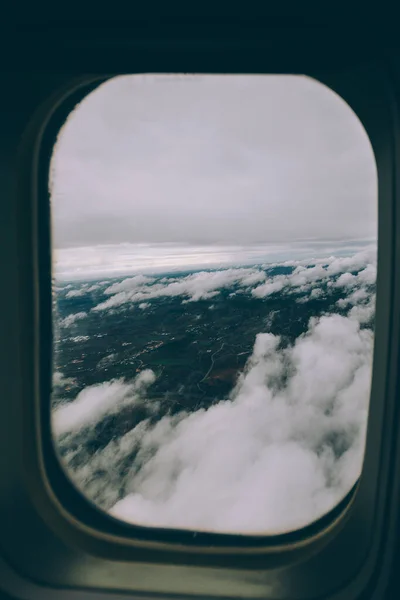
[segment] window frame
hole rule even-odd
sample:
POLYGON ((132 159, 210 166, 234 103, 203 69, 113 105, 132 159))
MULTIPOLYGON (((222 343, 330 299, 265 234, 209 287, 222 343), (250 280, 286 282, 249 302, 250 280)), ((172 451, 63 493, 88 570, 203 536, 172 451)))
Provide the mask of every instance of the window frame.
MULTIPOLYGON (((390 516, 390 495, 399 478, 394 475, 395 459, 390 459, 396 439, 396 405, 400 292, 400 198, 396 182, 399 165, 397 106, 388 74, 381 64, 364 67, 325 72, 304 68, 303 72, 331 88, 345 100, 361 120, 371 141, 377 163, 379 192, 378 243, 378 268, 373 375, 364 468, 359 482, 337 509, 310 526, 292 534, 265 538, 204 533, 140 528, 114 520, 96 508, 72 486, 51 449, 49 398, 51 386, 51 296, 48 174, 49 162, 56 135, 72 107, 99 83, 120 73, 104 76, 65 77, 64 81, 49 77, 50 85, 27 126, 20 144, 16 174, 22 173, 13 195, 21 228, 15 230, 18 245, 13 264, 18 268, 17 297, 19 372, 18 405, 20 414, 10 414, 10 422, 21 437, 23 454, 15 480, 23 498, 7 508, 8 522, 4 539, 16 538, 7 548, 8 558, 30 578, 54 586, 153 593, 222 595, 282 598, 302 598, 326 595, 348 598, 365 585, 383 555, 380 551, 385 532, 384 524, 390 516), (26 511, 36 522, 26 530, 18 528, 17 535, 11 524, 17 509, 26 511), (69 566, 68 573, 60 566, 63 555, 69 566), (41 542, 39 552, 35 545, 39 534, 41 542), (27 547, 22 554, 17 541, 27 547), (49 565, 59 566, 49 572, 49 565)), ((213 66, 213 72, 228 72, 222 47, 213 66)), ((250 72, 251 60, 241 72, 250 72)), ((5 427, 0 417, 0 433, 5 427)), ((144 65, 141 72, 152 71, 144 65)), ((296 74, 287 67, 287 74, 296 74)), ((1 462, 0 475, 5 471, 1 462)))

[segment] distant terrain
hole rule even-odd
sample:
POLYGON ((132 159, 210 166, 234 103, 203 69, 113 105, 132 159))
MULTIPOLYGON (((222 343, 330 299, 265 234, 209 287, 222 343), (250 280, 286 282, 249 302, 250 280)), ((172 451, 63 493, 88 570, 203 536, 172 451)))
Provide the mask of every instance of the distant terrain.
POLYGON ((76 485, 98 505, 121 518, 146 524, 236 531, 283 530, 306 524, 336 504, 356 480, 361 468, 373 343, 375 288, 375 250, 366 250, 353 256, 244 267, 71 282, 56 281, 55 296, 54 388, 52 402, 54 433, 61 458, 76 485), (298 507, 286 518, 278 505, 292 502, 296 493, 298 507), (202 498, 197 513, 192 498, 202 498), (282 480, 276 481, 276 468, 282 469, 282 480), (257 504, 251 511, 239 510, 251 503, 257 504), (194 450, 190 443, 201 438, 194 450), (252 499, 261 488, 260 500, 252 499))

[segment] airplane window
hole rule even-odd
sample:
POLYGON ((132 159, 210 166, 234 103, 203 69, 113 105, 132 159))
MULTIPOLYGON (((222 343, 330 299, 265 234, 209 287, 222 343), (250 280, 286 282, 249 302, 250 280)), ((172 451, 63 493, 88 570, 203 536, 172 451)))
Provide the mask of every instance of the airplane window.
POLYGON ((59 459, 74 485, 99 507, 119 519, 141 525, 223 533, 278 534, 299 529, 327 513, 340 502, 356 482, 362 469, 369 401, 374 334, 377 228, 377 175, 373 152, 364 128, 350 107, 330 89, 309 77, 296 76, 133 75, 113 78, 88 95, 72 112, 58 135, 50 167, 53 232, 54 326, 54 369, 52 403, 52 430, 59 459))

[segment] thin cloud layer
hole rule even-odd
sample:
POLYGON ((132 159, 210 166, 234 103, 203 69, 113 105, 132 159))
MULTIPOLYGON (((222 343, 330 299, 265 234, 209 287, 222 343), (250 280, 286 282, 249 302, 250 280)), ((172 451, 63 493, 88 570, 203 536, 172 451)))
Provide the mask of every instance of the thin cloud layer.
MULTIPOLYGON (((343 241, 344 239, 319 241, 315 240, 297 241, 291 240, 286 242, 251 245, 189 245, 180 243, 154 244, 123 243, 112 245, 102 245, 54 249, 53 253, 55 274, 58 281, 86 280, 94 278, 143 275, 153 275, 191 270, 214 269, 253 265, 257 264, 291 262, 297 266, 303 259, 306 265, 314 257, 328 257, 333 255, 350 254, 363 250, 368 244, 376 246, 376 236, 343 241)), ((83 288, 88 290, 89 284, 85 283, 83 288)))

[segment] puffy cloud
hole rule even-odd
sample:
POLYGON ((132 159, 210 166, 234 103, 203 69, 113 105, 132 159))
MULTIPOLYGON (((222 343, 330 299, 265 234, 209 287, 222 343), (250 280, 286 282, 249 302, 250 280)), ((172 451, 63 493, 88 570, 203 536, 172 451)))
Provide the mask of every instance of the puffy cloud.
POLYGON ((93 310, 98 311, 105 310, 126 304, 138 302, 142 303, 154 298, 183 296, 189 301, 197 301, 211 298, 218 294, 220 290, 235 285, 247 287, 266 278, 265 273, 259 269, 251 268, 232 268, 218 271, 201 271, 185 277, 177 278, 168 283, 152 283, 142 276, 138 276, 124 281, 120 284, 115 284, 106 290, 107 294, 117 293, 107 300, 96 306, 93 310))
POLYGON ((308 268, 302 266, 298 266, 294 271, 292 275, 288 277, 289 283, 291 286, 296 287, 301 286, 318 281, 327 277, 327 271, 320 265, 316 265, 308 268))
POLYGON ((375 312, 375 299, 373 296, 367 305, 355 306, 349 311, 349 317, 361 323, 366 324, 370 322, 374 316, 375 312))
POLYGON ((69 338, 69 340, 75 343, 78 343, 86 341, 90 339, 89 336, 83 335, 79 335, 81 336, 74 336, 69 338))
POLYGON ((310 261, 290 261, 257 267, 230 268, 213 271, 202 271, 186 276, 159 279, 142 275, 138 275, 113 284, 105 290, 105 294, 111 297, 97 305, 93 310, 100 311, 116 308, 125 304, 139 303, 143 304, 154 298, 183 296, 184 302, 209 299, 217 295, 222 289, 235 285, 245 291, 250 291, 254 298, 263 298, 283 290, 287 293, 308 292, 317 284, 327 282, 329 286, 351 289, 355 286, 372 285, 376 280, 376 249, 370 248, 348 257, 332 257, 310 261), (285 275, 279 274, 272 276, 268 274, 273 266, 292 266, 293 272, 285 275), (358 274, 348 272, 349 268, 358 274))
POLYGON ((352 287, 356 281, 356 277, 350 273, 344 273, 337 279, 334 285, 337 287, 352 287))
POLYGON ((205 410, 174 418, 165 417, 154 426, 145 426, 136 460, 141 467, 132 475, 127 496, 115 504, 110 511, 114 516, 136 523, 150 525, 249 533, 276 533, 303 526, 332 508, 347 492, 359 476, 362 464, 368 404, 373 336, 371 331, 361 330, 357 321, 337 315, 311 320, 308 333, 298 339, 293 348, 281 349, 279 338, 269 334, 258 334, 252 356, 230 399, 205 410))
POLYGON ((189 276, 156 278, 133 277, 108 287, 103 309, 133 302, 144 309, 151 298, 181 296, 183 302, 210 298, 229 286, 262 299, 272 293, 299 294, 296 299, 304 302, 331 293, 343 295, 337 304, 348 311, 346 316, 332 314, 310 319, 308 331, 289 346, 277 336, 262 332, 257 336, 251 357, 230 396, 205 410, 162 417, 158 422, 148 417, 159 405, 146 400, 146 388, 155 378, 151 371, 144 372, 132 383, 114 381, 83 389, 75 400, 58 408, 54 413, 54 430, 61 440, 69 436, 78 436, 64 457, 78 486, 115 516, 138 524, 243 533, 276 533, 291 530, 307 524, 333 507, 354 484, 361 471, 368 409, 373 341, 371 326, 375 308, 376 252, 364 251, 349 257, 332 257, 310 261, 291 261, 292 273, 272 275, 271 266, 204 271, 189 276), (146 406, 145 416, 120 438, 113 438, 106 447, 86 456, 77 467, 74 462, 79 444, 84 446, 89 428, 109 415, 115 415, 130 407, 146 406))
POLYGON ((322 294, 324 293, 322 289, 318 288, 313 288, 315 289, 312 289, 310 294, 310 298, 315 299, 315 298, 319 298, 324 295, 322 294))
POLYGON ((247 276, 243 277, 241 281, 241 285, 245 287, 249 287, 261 282, 265 281, 266 277, 266 276, 265 272, 261 271, 256 271, 252 273, 251 273, 247 276))
POLYGON ((55 371, 53 374, 53 387, 55 387, 74 386, 76 384, 76 380, 73 378, 63 376, 65 375, 59 371, 55 371))
POLYGON ((252 295, 259 298, 266 297, 274 293, 281 291, 285 286, 287 278, 278 276, 271 281, 269 281, 260 286, 259 286, 252 290, 252 295))
POLYGON ((364 269, 358 273, 357 278, 358 281, 367 285, 372 285, 376 282, 377 270, 376 265, 371 263, 364 269))
POLYGON ((87 313, 85 312, 79 312, 77 313, 71 314, 66 317, 60 321, 61 328, 62 327, 67 328, 74 324, 75 322, 83 319, 87 317, 87 313))
POLYGON ((105 289, 104 294, 109 295, 134 290, 143 285, 153 283, 154 279, 143 275, 138 275, 131 278, 124 279, 122 282, 116 283, 112 285, 105 289))
POLYGON ((67 299, 84 296, 88 291, 88 287, 86 284, 78 289, 72 289, 67 292, 66 297, 67 299))
MULTIPOLYGON (((105 448, 96 452, 71 473, 77 484, 95 499, 101 497, 103 505, 113 516, 144 525, 246 533, 278 533, 306 525, 333 507, 353 485, 361 471, 368 409, 373 339, 373 332, 359 328, 364 316, 354 314, 349 317, 334 315, 311 319, 307 333, 299 337, 293 346, 283 347, 279 337, 264 332, 257 336, 251 357, 229 398, 209 408, 162 418, 155 424, 146 419, 120 438, 111 440, 105 448), (103 473, 101 478, 95 477, 96 468, 103 473)), ((57 409, 53 415, 54 432, 58 435, 79 431, 130 404, 145 402, 145 389, 154 379, 154 374, 147 370, 132 384, 115 381, 84 389, 74 401, 57 409)), ((64 460, 71 461, 75 451, 71 450, 64 460)))
POLYGON ((357 285, 374 285, 376 281, 377 270, 375 264, 369 264, 355 275, 348 272, 341 275, 336 281, 334 285, 337 287, 346 287, 351 288, 357 285))
POLYGON ((364 287, 357 289, 345 298, 341 299, 337 302, 337 305, 342 308, 346 307, 350 304, 354 305, 365 300, 370 299, 371 295, 364 287))
MULTIPOLYGON (((292 290, 306 292, 311 289, 314 284, 326 282, 330 287, 345 288, 350 289, 358 285, 374 285, 376 278, 376 249, 371 248, 347 257, 332 257, 310 261, 286 261, 282 265, 294 267, 294 271, 288 275, 278 275, 269 279, 263 284, 252 290, 253 296, 262 298, 285 289, 288 293, 292 290), (357 275, 351 274, 348 270, 358 271, 357 275)), ((299 298, 299 302, 307 300, 299 298)))
POLYGON ((368 265, 376 263, 376 247, 372 247, 357 253, 350 256, 333 258, 329 263, 327 269, 329 275, 333 275, 350 271, 358 271, 368 265))
POLYGON ((106 415, 116 413, 124 406, 137 402, 144 390, 155 381, 155 374, 150 370, 143 370, 136 378, 133 383, 128 384, 118 380, 113 381, 87 387, 80 392, 75 400, 56 409, 52 415, 52 427, 56 435, 78 430, 90 424, 94 424, 106 415))

